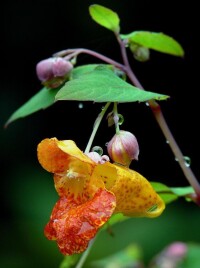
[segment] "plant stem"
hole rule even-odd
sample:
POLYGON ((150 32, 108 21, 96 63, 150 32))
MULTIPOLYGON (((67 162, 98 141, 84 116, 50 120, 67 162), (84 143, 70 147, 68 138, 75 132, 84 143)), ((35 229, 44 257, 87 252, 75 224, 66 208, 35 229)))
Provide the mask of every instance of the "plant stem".
POLYGON ((124 65, 121 64, 97 52, 87 49, 81 48, 77 48, 79 49, 69 49, 58 52, 53 55, 54 56, 65 57, 65 59, 70 60, 72 58, 77 56, 82 53, 88 54, 95 57, 100 59, 101 60, 118 68, 122 70, 124 69, 124 65))
POLYGON ((115 125, 116 134, 119 134, 120 129, 119 128, 119 119, 117 107, 117 103, 115 102, 114 101, 114 106, 113 110, 114 118, 113 116, 115 125))
MULTIPOLYGON (((183 172, 186 178, 195 191, 197 196, 194 200, 195 201, 200 205, 200 185, 197 179, 189 166, 187 165, 186 164, 184 156, 181 151, 170 130, 162 113, 160 105, 155 101, 153 100, 149 100, 151 101, 148 101, 149 106, 151 109, 155 118, 161 129, 166 139, 169 143, 169 145, 183 172)), ((137 87, 143 90, 145 89, 143 87, 135 75, 130 66, 128 59, 125 45, 118 35, 116 35, 118 41, 120 46, 123 61, 126 68, 122 70, 124 70, 132 83, 137 87)))
MULTIPOLYGON (((95 136, 97 131, 104 116, 110 104, 110 102, 107 102, 98 116, 94 124, 93 130, 87 145, 85 151, 85 153, 89 153, 90 150, 95 136)), ((85 250, 78 262, 75 268, 82 268, 82 267, 88 256, 91 249, 96 238, 96 235, 90 242, 88 247, 86 251, 85 250)))
POLYGON ((90 242, 88 246, 87 250, 85 250, 83 254, 82 253, 81 257, 78 262, 76 266, 74 267, 77 268, 82 268, 82 267, 88 256, 93 245, 96 238, 96 235, 90 242))
POLYGON ((108 102, 103 108, 99 115, 98 116, 94 124, 93 130, 87 145, 85 151, 85 153, 89 153, 90 150, 95 136, 101 122, 110 104, 110 102, 108 102))

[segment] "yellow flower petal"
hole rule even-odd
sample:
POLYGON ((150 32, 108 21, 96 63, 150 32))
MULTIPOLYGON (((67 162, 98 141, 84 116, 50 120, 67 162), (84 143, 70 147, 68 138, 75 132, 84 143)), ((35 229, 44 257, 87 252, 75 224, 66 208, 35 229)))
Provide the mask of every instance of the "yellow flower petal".
POLYGON ((97 164, 93 161, 80 150, 72 140, 58 141, 55 137, 50 139, 44 139, 38 146, 38 159, 43 168, 50 172, 54 173, 54 177, 55 187, 57 191, 60 196, 70 196, 76 199, 81 199, 83 202, 94 195, 95 192, 100 188, 105 188, 103 182, 98 180, 94 176, 92 179, 91 175, 94 168, 97 164))
POLYGON ((163 201, 155 191, 152 187, 148 180, 138 173, 126 167, 109 163, 108 162, 101 165, 97 165, 94 169, 92 176, 98 178, 98 180, 102 180, 107 190, 111 191, 115 194, 117 202, 115 213, 122 213, 126 216, 141 217, 157 217, 164 211, 165 205, 163 201))
POLYGON ((135 171, 129 169, 125 167, 115 165, 117 172, 117 179, 115 183, 111 189, 110 187, 110 191, 114 193, 116 197, 117 202, 117 206, 115 212, 122 212, 125 216, 146 217, 150 217, 150 218, 159 216, 165 208, 165 204, 164 202, 155 191, 149 182, 140 174, 135 171))
POLYGON ((60 173, 64 172, 68 169, 69 161, 69 155, 67 155, 63 152, 61 151, 57 145, 57 140, 56 138, 53 138, 49 139, 45 139, 40 142, 38 146, 37 151, 38 159, 42 167, 48 171, 54 173, 60 173))

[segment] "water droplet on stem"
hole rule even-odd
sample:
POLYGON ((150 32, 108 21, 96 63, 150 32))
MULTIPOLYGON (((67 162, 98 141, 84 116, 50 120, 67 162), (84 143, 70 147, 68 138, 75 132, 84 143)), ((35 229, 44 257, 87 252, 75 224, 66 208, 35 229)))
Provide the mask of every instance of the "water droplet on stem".
POLYGON ((191 163, 191 161, 190 157, 186 156, 184 156, 184 159, 186 167, 190 167, 191 163))
POLYGON ((94 152, 98 153, 101 157, 103 154, 103 149, 99 146, 94 146, 91 151, 94 152))

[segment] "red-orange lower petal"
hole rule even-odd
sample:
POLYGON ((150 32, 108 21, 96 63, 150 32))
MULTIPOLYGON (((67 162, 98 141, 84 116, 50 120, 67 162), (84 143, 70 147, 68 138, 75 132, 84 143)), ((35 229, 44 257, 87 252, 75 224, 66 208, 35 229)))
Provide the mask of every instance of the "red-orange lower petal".
POLYGON ((57 240, 57 243, 60 250, 64 255, 70 255, 83 252, 87 247, 89 242, 95 235, 100 227, 110 218, 114 211, 116 206, 116 200, 114 194, 104 189, 99 189, 92 199, 83 204, 78 205, 73 201, 67 200, 67 197, 62 197, 57 203, 53 210, 50 222, 46 225, 45 230, 45 234, 48 239, 53 240, 57 240))

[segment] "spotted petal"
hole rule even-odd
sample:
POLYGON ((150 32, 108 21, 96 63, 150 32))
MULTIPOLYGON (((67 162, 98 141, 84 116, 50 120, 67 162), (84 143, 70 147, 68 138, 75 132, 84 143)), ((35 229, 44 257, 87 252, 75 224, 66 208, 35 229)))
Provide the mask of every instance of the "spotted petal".
POLYGON ((108 163, 104 163, 106 164, 96 166, 92 175, 99 179, 103 181, 107 190, 111 191, 116 197, 117 207, 116 205, 115 213, 122 213, 126 216, 137 217, 157 217, 164 211, 165 205, 163 201, 155 191, 147 179, 137 172, 125 167, 108 163))
POLYGON ((117 176, 117 180, 113 186, 110 190, 115 194, 117 202, 117 206, 115 212, 122 212, 125 216, 144 217, 151 217, 149 218, 158 217, 162 213, 165 208, 165 203, 155 191, 147 179, 137 172, 129 169, 125 167, 117 166, 116 164, 117 176))
POLYGON ((76 253, 80 253, 84 251, 87 247, 89 242, 95 235, 99 229, 111 216, 116 206, 116 200, 114 194, 104 189, 99 189, 92 199, 83 204, 77 204, 77 202, 73 200, 70 200, 65 197, 61 197, 55 206, 52 213, 50 221, 45 228, 45 234, 48 239, 53 240, 57 240, 57 243, 60 250, 64 255, 70 255, 76 253))

